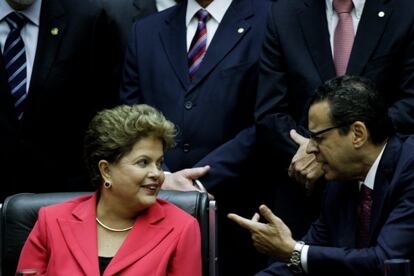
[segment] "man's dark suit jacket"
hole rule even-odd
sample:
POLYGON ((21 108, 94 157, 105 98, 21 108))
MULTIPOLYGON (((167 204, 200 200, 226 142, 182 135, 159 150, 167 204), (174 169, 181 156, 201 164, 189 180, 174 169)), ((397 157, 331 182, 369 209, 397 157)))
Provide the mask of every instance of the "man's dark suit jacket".
MULTIPOLYGON (((256 114, 258 138, 264 146, 267 155, 278 156, 272 166, 273 170, 279 166, 279 172, 275 178, 281 196, 276 198, 277 212, 291 227, 298 225, 296 234, 303 235, 307 226, 300 221, 311 205, 298 187, 300 185, 288 180, 286 169, 298 146, 289 138, 289 129, 296 129, 300 132, 307 127, 308 101, 315 89, 325 81, 336 76, 335 72, 326 17, 325 0, 279 0, 274 3, 269 14, 267 30, 261 61, 256 114)), ((364 76, 373 80, 390 105, 389 113, 399 133, 413 133, 414 129, 414 0, 367 0, 358 27, 348 67, 347 74, 364 76), (385 16, 380 16, 381 10, 385 16)))
POLYGON ((185 22, 186 2, 177 6, 138 21, 134 27, 128 47, 121 90, 121 102, 128 104, 141 103, 149 104, 161 110, 178 128, 177 144, 175 148, 166 153, 165 160, 168 167, 172 172, 185 168, 212 164, 212 169, 203 182, 208 189, 219 184, 228 177, 236 177, 240 172, 240 165, 251 153, 255 143, 254 112, 259 55, 265 26, 265 18, 267 13, 265 1, 241 0, 234 0, 224 17, 209 47, 194 81, 190 81, 188 72, 185 22))
POLYGON ((207 165, 212 166, 208 174, 200 179, 210 193, 214 194, 218 203, 220 242, 220 275, 251 275, 259 269, 253 270, 260 262, 250 257, 254 252, 249 241, 249 235, 227 219, 226 215, 230 210, 250 216, 254 212, 260 197, 256 195, 263 190, 258 179, 253 157, 255 149, 254 106, 257 82, 259 57, 264 34, 268 6, 265 0, 233 0, 218 28, 204 58, 194 81, 190 81, 187 59, 186 28, 186 1, 174 7, 139 20, 134 26, 127 50, 121 90, 121 101, 126 104, 145 103, 157 108, 178 127, 177 146, 165 153, 165 164, 171 172, 183 169, 207 165))
MULTIPOLYGON (((414 136, 409 136, 404 142, 395 136, 389 140, 379 164, 375 180, 373 195, 373 204, 371 209, 370 240, 368 248, 356 249, 357 209, 358 204, 359 186, 357 182, 336 182, 328 183, 326 189, 323 201, 321 216, 311 227, 307 234, 303 239, 310 247, 308 253, 308 267, 310 275, 383 275, 384 260, 394 258, 404 258, 414 260, 414 136)), ((256 275, 260 276, 271 275, 291 275, 285 264, 276 263, 256 275)))
POLYGON ((27 100, 27 107, 21 123, 16 118, 4 68, 4 63, 0 54, 0 163, 1 179, 0 200, 7 195, 18 192, 33 192, 75 190, 84 190, 88 187, 77 186, 85 176, 82 154, 84 131, 89 121, 96 111, 117 101, 116 88, 106 80, 110 79, 111 54, 116 54, 110 47, 113 40, 107 27, 107 19, 99 2, 76 0, 43 0, 40 17, 38 42, 27 100), (51 34, 54 27, 59 31, 56 35, 51 34))

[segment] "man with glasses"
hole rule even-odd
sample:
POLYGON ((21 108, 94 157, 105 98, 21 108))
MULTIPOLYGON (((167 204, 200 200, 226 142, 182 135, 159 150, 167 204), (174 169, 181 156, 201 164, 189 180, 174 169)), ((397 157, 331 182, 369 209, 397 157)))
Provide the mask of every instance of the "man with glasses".
POLYGON ((318 89, 311 101, 308 124, 310 139, 306 151, 315 155, 324 172, 325 178, 328 182, 324 196, 321 215, 317 221, 312 224, 308 232, 301 241, 294 240, 287 225, 264 205, 259 208, 260 214, 255 214, 251 221, 231 213, 228 217, 250 231, 255 247, 261 252, 269 255, 279 261, 256 275, 288 275, 305 272, 311 275, 383 275, 384 260, 398 257, 414 260, 414 136, 409 136, 404 139, 394 135, 385 102, 381 99, 371 82, 361 77, 342 76, 328 81, 318 89), (258 222, 262 215, 267 223, 258 222))
POLYGON ((274 3, 269 12, 267 29, 261 55, 259 81, 255 115, 257 126, 257 136, 264 156, 277 156, 269 165, 263 164, 263 171, 272 171, 273 179, 267 182, 273 190, 272 208, 289 224, 295 237, 299 238, 305 233, 310 224, 319 214, 320 197, 319 192, 323 186, 318 181, 324 173, 318 166, 314 156, 306 154, 306 145, 308 140, 304 137, 303 129, 307 122, 307 113, 309 100, 316 88, 328 79, 345 74, 363 76, 372 80, 388 102, 388 112, 398 133, 412 134, 414 129, 414 0, 279 0, 274 3), (286 174, 287 167, 290 176, 286 174))

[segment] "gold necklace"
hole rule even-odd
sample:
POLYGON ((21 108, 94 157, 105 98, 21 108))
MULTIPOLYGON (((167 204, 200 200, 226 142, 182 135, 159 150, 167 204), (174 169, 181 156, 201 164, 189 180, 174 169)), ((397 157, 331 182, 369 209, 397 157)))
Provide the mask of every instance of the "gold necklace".
POLYGON ((126 228, 120 229, 112 228, 106 225, 99 220, 97 216, 96 218, 96 222, 97 221, 99 225, 106 229, 110 231, 117 232, 123 232, 128 231, 134 227, 132 226, 126 228))

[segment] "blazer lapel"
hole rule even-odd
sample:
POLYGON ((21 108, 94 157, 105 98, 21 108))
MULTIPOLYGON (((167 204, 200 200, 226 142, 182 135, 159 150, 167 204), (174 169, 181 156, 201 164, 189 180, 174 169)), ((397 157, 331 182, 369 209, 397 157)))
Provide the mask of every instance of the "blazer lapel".
POLYGON ((395 167, 397 163, 397 159, 400 155, 401 148, 401 144, 398 138, 391 138, 388 142, 381 159, 376 174, 373 195, 373 201, 371 210, 370 229, 370 241, 372 241, 373 237, 377 237, 379 231, 382 225, 381 220, 381 216, 383 213, 383 209, 386 204, 386 200, 391 187, 390 185, 395 171, 395 167))
POLYGON ((178 6, 169 19, 166 20, 166 24, 164 29, 160 33, 160 37, 164 50, 165 51, 171 66, 179 79, 182 85, 185 90, 189 87, 190 82, 189 75, 188 71, 189 71, 187 60, 186 32, 185 20, 186 10, 186 5, 178 5, 178 6))
POLYGON ((55 58, 65 30, 66 22, 64 14, 64 10, 59 1, 53 0, 46 1, 43 1, 41 10, 39 28, 38 44, 35 57, 29 92, 29 98, 31 95, 30 91, 42 85, 42 84, 46 79, 55 58))
POLYGON ((132 229, 105 271, 104 275, 116 275, 120 271, 133 264, 146 255, 152 250, 173 230, 173 227, 168 225, 162 225, 161 223, 165 216, 165 214, 161 206, 157 202, 155 204, 138 216, 138 217, 132 229))
POLYGON ((86 275, 99 275, 97 236, 97 230, 95 218, 96 216, 96 193, 94 196, 79 205, 72 213, 74 218, 72 220, 58 219, 58 222, 67 245, 72 254, 86 275))
POLYGON ((325 1, 321 0, 305 0, 305 7, 299 11, 298 17, 301 25, 302 31, 306 41, 308 48, 310 54, 318 71, 322 81, 327 80, 336 76, 332 55, 331 45, 329 39, 329 34, 326 17, 326 12, 325 1))
POLYGON ((199 84, 220 62, 229 52, 233 50, 246 34, 250 31, 251 25, 248 19, 254 16, 250 0, 241 0, 239 1, 233 1, 222 20, 208 48, 205 56, 188 91, 189 92, 199 84))
POLYGON ((360 75, 376 47, 385 29, 387 23, 392 14, 392 8, 386 5, 384 0, 367 0, 361 18, 357 31, 347 70, 347 74, 354 75, 360 75), (383 17, 379 16, 380 11, 385 15, 383 17))

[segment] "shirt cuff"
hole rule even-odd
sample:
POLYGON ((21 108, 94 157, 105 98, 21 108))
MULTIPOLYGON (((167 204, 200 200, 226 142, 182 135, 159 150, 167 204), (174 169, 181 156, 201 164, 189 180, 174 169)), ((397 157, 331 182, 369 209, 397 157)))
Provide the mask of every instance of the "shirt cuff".
POLYGON ((301 252, 301 265, 303 269, 307 274, 308 272, 307 259, 308 255, 309 245, 304 245, 301 252))

